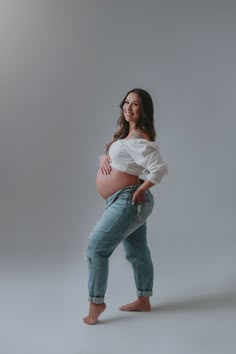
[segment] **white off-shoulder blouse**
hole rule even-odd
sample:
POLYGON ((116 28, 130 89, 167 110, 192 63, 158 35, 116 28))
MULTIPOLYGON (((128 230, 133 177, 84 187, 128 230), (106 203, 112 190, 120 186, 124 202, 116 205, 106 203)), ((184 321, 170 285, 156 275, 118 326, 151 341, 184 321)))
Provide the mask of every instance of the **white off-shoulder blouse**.
POLYGON ((146 175, 146 179, 150 180, 154 184, 160 183, 161 179, 168 174, 168 167, 166 162, 162 159, 158 143, 155 140, 154 142, 143 138, 136 138, 132 139, 120 139, 115 141, 110 147, 108 153, 112 161, 110 165, 115 168, 121 171, 134 175, 139 176, 143 174, 146 175))

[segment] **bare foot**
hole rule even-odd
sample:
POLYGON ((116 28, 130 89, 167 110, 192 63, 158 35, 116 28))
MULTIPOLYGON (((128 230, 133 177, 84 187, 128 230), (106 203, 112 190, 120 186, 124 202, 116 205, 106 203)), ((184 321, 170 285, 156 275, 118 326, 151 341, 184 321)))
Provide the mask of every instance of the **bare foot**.
POLYGON ((151 311, 151 307, 149 299, 149 297, 140 297, 135 301, 126 305, 119 307, 120 311, 136 311, 145 312, 149 312, 151 311))
POLYGON ((89 324, 87 325, 92 325, 96 323, 101 313, 105 310, 106 306, 106 304, 105 303, 99 304, 95 304, 97 303, 90 302, 89 311, 89 313, 87 317, 83 318, 84 323, 89 324))

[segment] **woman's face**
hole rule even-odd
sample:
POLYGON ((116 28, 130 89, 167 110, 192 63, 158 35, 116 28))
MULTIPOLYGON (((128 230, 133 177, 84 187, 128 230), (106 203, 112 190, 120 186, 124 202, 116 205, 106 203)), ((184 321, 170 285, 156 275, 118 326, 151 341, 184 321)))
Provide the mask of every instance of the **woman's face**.
POLYGON ((130 93, 126 98, 126 99, 123 105, 123 113, 126 120, 126 121, 136 123, 140 116, 141 112, 141 101, 139 97, 136 93, 130 93))

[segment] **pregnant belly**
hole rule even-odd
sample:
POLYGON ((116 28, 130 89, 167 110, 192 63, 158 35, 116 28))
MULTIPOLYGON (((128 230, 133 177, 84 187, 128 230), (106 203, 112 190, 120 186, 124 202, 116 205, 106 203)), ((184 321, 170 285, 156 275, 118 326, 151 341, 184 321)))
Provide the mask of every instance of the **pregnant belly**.
POLYGON ((102 174, 101 170, 99 169, 97 173, 96 180, 96 188, 99 194, 105 199, 109 197, 109 196, 117 191, 130 185, 140 184, 140 181, 138 176, 131 175, 127 173, 118 170, 112 167, 112 171, 108 174, 102 174))

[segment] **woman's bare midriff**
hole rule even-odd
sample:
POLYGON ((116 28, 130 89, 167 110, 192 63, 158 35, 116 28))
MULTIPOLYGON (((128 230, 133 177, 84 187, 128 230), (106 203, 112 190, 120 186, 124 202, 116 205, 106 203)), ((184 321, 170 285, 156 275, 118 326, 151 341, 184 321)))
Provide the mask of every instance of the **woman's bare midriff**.
POLYGON ((125 172, 120 171, 112 167, 110 174, 102 174, 101 169, 99 169, 96 178, 96 188, 99 194, 105 199, 106 199, 111 195, 117 191, 131 185, 140 184, 142 184, 141 183, 138 176, 131 175, 125 172))

